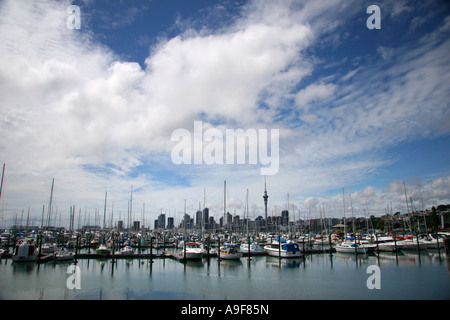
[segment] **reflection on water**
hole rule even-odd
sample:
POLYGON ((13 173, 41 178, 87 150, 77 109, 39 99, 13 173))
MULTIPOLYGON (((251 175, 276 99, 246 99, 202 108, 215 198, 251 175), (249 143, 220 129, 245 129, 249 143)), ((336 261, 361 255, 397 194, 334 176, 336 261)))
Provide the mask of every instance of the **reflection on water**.
POLYGON ((268 256, 266 258, 266 265, 270 267, 287 268, 299 268, 302 263, 304 262, 304 258, 281 259, 280 259, 276 257, 268 256))
POLYGON ((81 282, 81 289, 67 289, 66 282, 70 275, 67 271, 70 262, 48 262, 44 264, 26 263, 14 263, 10 260, 0 260, 0 299, 7 299, 173 299, 301 299, 450 299, 450 261, 443 255, 429 250, 418 254, 417 252, 387 253, 361 255, 347 254, 308 254, 304 257, 292 259, 280 259, 276 257, 262 256, 237 260, 218 260, 214 258, 183 263, 172 259, 117 259, 113 262, 109 259, 79 259, 76 265, 80 268, 81 282), (382 290, 369 290, 366 285, 367 269, 371 265, 379 265, 381 272, 382 290))

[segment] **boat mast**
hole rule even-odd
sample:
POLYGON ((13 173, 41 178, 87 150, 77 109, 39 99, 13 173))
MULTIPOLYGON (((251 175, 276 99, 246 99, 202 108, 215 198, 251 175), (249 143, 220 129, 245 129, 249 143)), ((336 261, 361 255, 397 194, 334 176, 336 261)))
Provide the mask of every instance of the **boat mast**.
POLYGON ((5 169, 5 164, 3 164, 2 175, 0 186, 0 199, 1 201, 1 197, 3 186, 3 181, 5 169))
POLYGON ((249 237, 249 216, 248 199, 248 190, 247 188, 246 201, 246 205, 245 210, 247 214, 247 219, 246 223, 247 231, 247 237, 249 237))
POLYGON ((224 231, 225 233, 226 221, 226 179, 224 182, 224 202, 223 207, 224 205, 224 210, 223 225, 224 231))
POLYGON ((410 219, 409 214, 409 208, 407 196, 406 186, 404 180, 403 182, 404 190, 406 203, 407 209, 407 213, 408 219, 410 223, 410 229, 412 235, 412 228, 410 219))
MULTIPOLYGON (((3 181, 5 169, 5 164, 3 164, 2 175, 0 186, 0 199, 1 201, 1 197, 3 186, 3 181)), ((1 221, 3 225, 3 214, 2 216, 2 221, 1 221)))
POLYGON ((104 211, 103 227, 104 230, 106 227, 106 212, 107 196, 107 192, 105 192, 105 196, 104 211))
POLYGON ((54 185, 54 179, 53 177, 51 191, 49 202, 49 204, 47 216, 47 227, 49 226, 51 222, 52 206, 52 201, 54 185))
POLYGON ((345 208, 345 201, 344 188, 342 189, 343 199, 343 208, 344 212, 343 210, 344 226, 344 239, 346 236, 346 223, 345 208))
POLYGON ((130 201, 129 214, 129 224, 128 228, 130 229, 132 224, 132 200, 133 186, 131 185, 130 201))

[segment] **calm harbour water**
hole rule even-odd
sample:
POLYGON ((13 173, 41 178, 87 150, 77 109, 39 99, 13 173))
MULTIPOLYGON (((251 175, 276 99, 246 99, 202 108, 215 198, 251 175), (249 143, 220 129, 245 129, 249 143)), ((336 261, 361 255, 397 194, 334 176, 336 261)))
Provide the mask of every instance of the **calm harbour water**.
POLYGON ((66 282, 72 273, 67 273, 70 262, 49 262, 38 265, 34 263, 14 263, 10 260, 2 260, 0 264, 0 299, 16 299, 45 300, 49 299, 68 300, 198 300, 220 299, 241 300, 359 299, 450 300, 450 262, 441 250, 441 258, 437 252, 424 251, 419 255, 415 252, 408 253, 371 255, 333 254, 312 254, 300 259, 290 260, 265 256, 253 257, 250 262, 245 257, 238 261, 224 261, 218 262, 216 258, 184 264, 172 259, 154 259, 153 265, 146 259, 119 259, 114 265, 111 260, 79 259, 77 265, 80 269, 80 289, 69 289, 66 282), (380 289, 368 289, 367 280, 371 275, 367 270, 370 265, 377 265, 380 269, 379 277, 380 289))

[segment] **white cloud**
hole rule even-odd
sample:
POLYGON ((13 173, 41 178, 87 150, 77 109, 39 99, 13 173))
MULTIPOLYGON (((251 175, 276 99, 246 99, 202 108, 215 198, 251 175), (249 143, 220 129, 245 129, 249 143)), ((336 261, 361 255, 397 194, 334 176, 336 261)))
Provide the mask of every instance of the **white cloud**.
MULTIPOLYGON (((211 207, 219 213, 222 204, 220 188, 223 180, 230 179, 231 202, 237 211, 245 199, 241 196, 249 188, 255 203, 260 203, 262 180, 256 182, 259 170, 255 167, 171 167, 167 155, 172 147, 170 137, 173 130, 179 128, 191 130, 194 120, 203 120, 207 126, 242 128, 281 127, 282 148, 280 174, 270 180, 271 185, 284 187, 271 193, 270 204, 284 202, 286 191, 309 195, 358 181, 392 161, 376 151, 414 137, 426 137, 448 132, 448 57, 449 41, 440 41, 442 34, 422 38, 423 48, 411 48, 386 52, 384 45, 378 48, 394 65, 377 64, 357 66, 323 80, 295 89, 317 70, 310 53, 305 50, 319 41, 338 43, 345 36, 339 31, 345 21, 353 16, 357 8, 347 1, 254 1, 246 5, 231 24, 218 30, 189 30, 154 45, 143 69, 138 63, 121 60, 108 48, 98 43, 88 31, 73 31, 66 28, 66 9, 70 2, 38 1, 2 1, 0 20, 0 59, 1 160, 7 164, 5 193, 14 210, 20 210, 25 201, 34 202, 34 210, 47 202, 52 176, 56 179, 56 198, 63 203, 74 201, 79 205, 102 206, 105 188, 116 201, 116 208, 126 206, 130 185, 135 186, 138 200, 152 202, 148 210, 163 207, 173 210, 174 199, 192 194, 189 206, 196 209, 206 187, 211 207), (296 110, 289 110, 289 117, 283 117, 288 99, 294 100, 301 111, 299 126, 296 110), (172 174, 185 178, 188 186, 167 187, 172 174), (233 181, 239 181, 239 186, 232 190, 233 181), (378 67, 385 68, 383 73, 376 73, 378 67)), ((424 188, 427 199, 445 199, 446 193, 441 182, 435 182, 436 193, 424 188)), ((368 186, 361 194, 364 198, 376 197, 377 191, 368 186)), ((131 23, 138 13, 130 10, 126 23, 131 23)), ((397 6, 395 12, 401 13, 403 6, 397 6)), ((448 23, 441 28, 444 33, 448 23)))
POLYGON ((333 84, 327 84, 321 83, 319 84, 312 84, 301 90, 297 93, 295 98, 296 104, 302 108, 308 109, 308 104, 314 102, 327 99, 333 96, 337 86, 333 84))

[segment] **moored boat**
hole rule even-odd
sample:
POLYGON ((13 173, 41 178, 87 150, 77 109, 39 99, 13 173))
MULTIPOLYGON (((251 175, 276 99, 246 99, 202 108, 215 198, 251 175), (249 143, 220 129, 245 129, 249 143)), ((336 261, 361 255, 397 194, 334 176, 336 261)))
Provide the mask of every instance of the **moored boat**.
POLYGON ((430 241, 427 248, 430 249, 443 249, 445 245, 444 243, 444 239, 447 237, 445 235, 437 233, 430 233, 429 235, 430 241))
POLYGON ((107 247, 105 240, 103 239, 102 243, 100 245, 96 250, 96 254, 101 255, 107 255, 111 254, 111 249, 107 247))
POLYGON ((378 242, 377 247, 379 251, 392 252, 398 251, 402 249, 404 245, 402 241, 395 241, 391 240, 391 241, 378 242))
POLYGON ((297 243, 281 238, 281 242, 277 239, 275 239, 275 241, 270 244, 265 246, 264 249, 270 256, 285 258, 292 258, 301 257, 302 253, 297 243))
POLYGON ((226 244, 220 248, 218 252, 220 259, 233 260, 238 260, 242 257, 243 253, 239 250, 238 246, 234 244, 226 244))
POLYGON ((353 242, 347 242, 345 241, 335 246, 335 248, 336 252, 341 253, 348 253, 359 254, 363 254, 367 253, 368 249, 368 248, 353 242))
POLYGON ((133 255, 134 253, 134 249, 130 246, 128 245, 124 247, 120 250, 120 255, 133 255))
POLYGON ((242 243, 240 246, 240 251, 243 253, 257 254, 261 254, 265 252, 263 247, 260 245, 256 243, 251 243, 250 245, 247 243, 242 243))
POLYGON ((200 244, 195 242, 189 242, 185 244, 185 248, 183 252, 182 253, 183 257, 188 260, 201 260, 203 256, 206 252, 206 250, 202 248, 200 244))
POLYGON ((59 250, 54 253, 54 260, 57 261, 69 261, 74 259, 76 253, 62 249, 60 250, 59 250))
POLYGON ((401 245, 403 245, 402 250, 418 250, 416 249, 422 250, 426 250, 430 241, 425 240, 421 239, 417 240, 416 236, 415 238, 399 241, 401 245))
POLYGON ((38 249, 37 249, 33 240, 34 239, 22 239, 18 244, 12 257, 13 261, 16 262, 33 262, 37 260, 38 253, 38 249))

